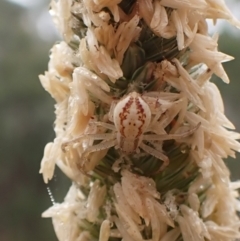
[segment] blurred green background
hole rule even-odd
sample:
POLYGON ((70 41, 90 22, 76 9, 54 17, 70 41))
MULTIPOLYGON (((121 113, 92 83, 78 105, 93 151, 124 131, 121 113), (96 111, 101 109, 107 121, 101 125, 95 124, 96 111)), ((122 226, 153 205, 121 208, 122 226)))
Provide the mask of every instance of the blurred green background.
MULTIPOLYGON (((51 187, 55 200, 61 202, 68 186, 59 173, 56 174, 53 180, 49 185, 45 185, 39 172, 39 168, 45 144, 53 139, 54 103, 49 94, 44 91, 38 79, 38 75, 43 73, 47 68, 49 51, 56 40, 60 39, 48 15, 48 0, 37 1, 21 0, 22 6, 9 1, 1 0, 0 5, 0 129, 0 217, 0 241, 28 241, 57 240, 54 233, 50 219, 42 219, 40 214, 52 204, 47 192, 47 187, 51 187)), ((238 131, 240 131, 240 37, 240 30, 235 30, 230 25, 226 25, 220 40, 220 50, 234 56, 236 60, 225 64, 226 70, 231 80, 231 85, 226 85, 220 80, 214 79, 221 91, 225 102, 226 114, 235 125, 238 131)), ((240 179, 240 157, 238 153, 237 160, 228 160, 228 165, 232 171, 232 180, 240 179)))

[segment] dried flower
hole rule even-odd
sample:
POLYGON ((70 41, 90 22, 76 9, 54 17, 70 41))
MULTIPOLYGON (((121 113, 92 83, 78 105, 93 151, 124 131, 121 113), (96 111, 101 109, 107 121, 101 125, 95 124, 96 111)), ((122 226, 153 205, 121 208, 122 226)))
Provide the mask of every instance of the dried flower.
POLYGON ((55 164, 71 179, 73 183, 62 204, 56 203, 43 213, 43 217, 51 217, 57 237, 61 241, 81 241, 85 240, 114 241, 120 240, 129 241, 151 240, 156 241, 193 241, 214 240, 230 241, 240 238, 240 222, 237 212, 240 208, 237 190, 240 186, 240 182, 231 183, 229 173, 223 159, 229 156, 235 157, 235 151, 240 151, 239 134, 233 131, 234 127, 224 114, 222 98, 215 84, 209 81, 214 73, 228 84, 229 80, 222 66, 222 62, 229 61, 232 57, 218 51, 218 35, 209 36, 206 19, 223 19, 240 28, 240 23, 231 14, 222 0, 96 0, 52 0, 50 12, 56 25, 63 37, 63 41, 54 45, 51 52, 48 72, 39 77, 42 85, 56 101, 55 108, 56 119, 54 128, 56 136, 53 142, 46 145, 40 171, 46 183, 53 178, 55 164))

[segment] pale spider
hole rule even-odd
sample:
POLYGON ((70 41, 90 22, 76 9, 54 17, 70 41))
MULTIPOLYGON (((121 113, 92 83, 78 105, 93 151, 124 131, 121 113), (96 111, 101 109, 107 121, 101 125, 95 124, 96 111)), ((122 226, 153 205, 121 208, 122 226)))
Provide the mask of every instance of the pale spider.
POLYGON ((168 102, 155 97, 145 96, 135 92, 131 92, 119 101, 113 103, 110 109, 109 118, 114 124, 111 124, 103 122, 93 122, 97 125, 113 131, 111 133, 95 134, 85 134, 73 140, 62 144, 62 149, 65 153, 67 146, 80 142, 84 139, 99 140, 103 140, 100 143, 86 148, 83 154, 85 156, 90 153, 106 149, 115 146, 119 148, 124 154, 131 154, 139 151, 139 148, 151 155, 163 161, 164 162, 161 169, 165 167, 169 164, 169 160, 167 156, 160 151, 144 143, 146 141, 154 146, 154 141, 162 141, 174 139, 180 139, 188 136, 194 133, 200 125, 200 123, 196 126, 182 133, 176 134, 144 134, 148 132, 154 132, 151 128, 151 123, 152 115, 155 114, 155 120, 159 118, 165 110, 161 109, 162 103, 165 103, 165 109, 168 102))

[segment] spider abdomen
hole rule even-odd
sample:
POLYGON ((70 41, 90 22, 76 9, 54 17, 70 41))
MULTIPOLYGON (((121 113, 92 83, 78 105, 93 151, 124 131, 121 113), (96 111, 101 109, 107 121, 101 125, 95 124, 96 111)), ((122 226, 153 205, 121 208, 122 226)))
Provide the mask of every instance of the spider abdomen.
POLYGON ((150 123, 151 119, 151 111, 148 105, 141 97, 141 95, 135 92, 132 92, 124 98, 118 102, 114 110, 113 116, 113 120, 118 134, 117 139, 119 147, 121 148, 123 152, 130 153, 135 151, 139 145, 143 134, 147 129, 150 123))

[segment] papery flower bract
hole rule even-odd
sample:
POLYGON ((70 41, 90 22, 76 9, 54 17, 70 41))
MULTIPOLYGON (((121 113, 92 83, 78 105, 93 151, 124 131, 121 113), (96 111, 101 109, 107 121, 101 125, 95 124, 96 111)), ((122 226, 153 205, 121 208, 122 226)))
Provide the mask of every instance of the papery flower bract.
MULTIPOLYGON (((63 41, 54 45, 51 52, 48 71, 39 77, 43 86, 56 101, 55 108, 56 120, 53 127, 57 137, 46 145, 40 171, 46 183, 53 177, 56 164, 73 183, 62 204, 56 203, 49 209, 43 213, 43 217, 51 217, 59 241, 81 241, 85 240, 114 241, 118 240, 131 241, 178 241, 217 240, 228 241, 240 238, 240 222, 236 212, 240 210, 239 196, 236 190, 240 186, 239 182, 231 183, 230 174, 223 160, 229 156, 235 157, 235 151, 240 151, 239 134, 232 131, 235 127, 224 114, 224 105, 219 91, 216 85, 210 82, 211 76, 215 74, 228 84, 229 79, 221 64, 234 58, 218 51, 218 35, 209 36, 206 19, 212 19, 214 23, 219 19, 224 19, 240 28, 240 22, 230 13, 223 0, 140 0, 136 1, 122 0, 83 0, 79 1, 67 0, 52 0, 50 12, 57 27, 63 37, 63 41), (124 106, 123 111, 112 112, 119 102, 126 96, 130 98, 134 92, 146 99, 156 100, 147 102, 150 112, 148 116, 151 120, 146 134, 140 126, 132 141, 135 146, 143 141, 143 134, 159 136, 158 139, 145 140, 145 148, 136 148, 130 153, 122 153, 127 149, 116 138, 116 134, 124 135, 124 128, 141 123, 125 114, 131 108, 124 106), (198 125, 193 135, 180 139, 162 140, 159 135, 181 134, 198 125), (114 127, 113 113, 121 115, 120 130, 114 127), (169 160, 169 165, 163 166, 156 153, 163 153, 169 160)), ((136 110, 144 112, 140 104, 136 110)))

